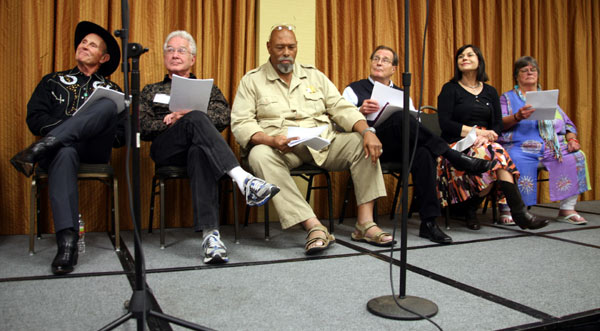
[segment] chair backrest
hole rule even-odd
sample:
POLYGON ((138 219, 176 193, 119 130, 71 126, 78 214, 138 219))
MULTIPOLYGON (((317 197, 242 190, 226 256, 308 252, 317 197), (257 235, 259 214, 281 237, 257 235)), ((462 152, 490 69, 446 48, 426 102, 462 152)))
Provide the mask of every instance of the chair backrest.
POLYGON ((439 124, 437 110, 435 107, 429 106, 423 106, 419 109, 423 110, 424 109, 429 109, 435 111, 435 113, 427 113, 421 112, 420 117, 422 125, 428 129, 434 134, 440 136, 441 136, 441 129, 439 124))

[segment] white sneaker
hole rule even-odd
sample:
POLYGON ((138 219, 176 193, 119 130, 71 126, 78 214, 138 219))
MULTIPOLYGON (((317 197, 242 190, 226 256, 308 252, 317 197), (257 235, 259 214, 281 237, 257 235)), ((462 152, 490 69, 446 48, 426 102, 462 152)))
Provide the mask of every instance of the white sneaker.
POLYGON ((245 180, 244 183, 244 189, 246 200, 247 206, 261 206, 265 204, 268 200, 277 194, 281 189, 275 185, 268 183, 262 179, 249 175, 245 180))
POLYGON ((202 245, 204 252, 204 257, 203 261, 207 264, 215 264, 224 263, 228 262, 227 249, 223 242, 221 241, 219 231, 214 231, 205 237, 202 243, 202 245))

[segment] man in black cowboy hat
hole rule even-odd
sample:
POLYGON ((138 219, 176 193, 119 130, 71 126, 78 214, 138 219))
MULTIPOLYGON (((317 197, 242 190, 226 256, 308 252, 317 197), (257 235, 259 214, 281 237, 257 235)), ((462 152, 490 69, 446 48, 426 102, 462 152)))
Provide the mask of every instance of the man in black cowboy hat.
POLYGON ((120 59, 120 49, 117 42, 108 31, 93 23, 82 20, 77 26, 75 33, 75 58, 77 66, 69 70, 51 73, 42 78, 27 105, 27 124, 33 134, 42 138, 17 154, 10 160, 13 166, 28 177, 32 174, 36 163, 49 172, 48 187, 57 241, 58 251, 52 263, 52 273, 57 274, 70 273, 77 262, 78 220, 78 200, 77 173, 80 163, 107 163, 110 159, 112 147, 123 146, 124 140, 120 134, 124 126, 125 117, 118 114, 118 107, 114 102, 106 98, 98 99, 84 111, 73 116, 75 112, 86 100, 97 87, 104 87, 120 91, 119 86, 105 78, 117 69, 120 59))

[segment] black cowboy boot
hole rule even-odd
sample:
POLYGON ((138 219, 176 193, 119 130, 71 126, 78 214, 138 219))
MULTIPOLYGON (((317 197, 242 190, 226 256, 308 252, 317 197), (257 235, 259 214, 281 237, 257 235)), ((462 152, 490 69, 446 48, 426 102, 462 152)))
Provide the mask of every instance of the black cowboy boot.
POLYGON ((30 146, 13 156, 10 161, 13 166, 28 177, 32 175, 34 166, 38 162, 57 150, 60 146, 60 143, 55 136, 47 136, 30 145, 30 146))
POLYGON ((56 255, 51 265, 53 274, 57 275, 61 275, 69 273, 73 271, 78 259, 78 249, 77 245, 78 237, 78 233, 69 227, 68 229, 64 229, 56 233, 56 235, 58 250, 56 255))
POLYGON ((472 174, 477 175, 487 172, 493 168, 497 161, 495 160, 490 161, 478 158, 471 157, 464 154, 460 152, 451 149, 442 155, 458 170, 464 171, 468 174, 472 174))
POLYGON ((465 219, 467 228, 474 230, 479 230, 481 227, 476 215, 476 212, 481 204, 484 198, 477 195, 466 201, 465 215, 465 219))
POLYGON ((512 217, 515 223, 522 229, 537 229, 545 227, 549 222, 549 220, 540 218, 533 215, 528 212, 526 207, 522 200, 522 198, 517 185, 514 183, 507 182, 499 179, 500 188, 504 194, 507 200, 507 202, 511 210, 512 217))

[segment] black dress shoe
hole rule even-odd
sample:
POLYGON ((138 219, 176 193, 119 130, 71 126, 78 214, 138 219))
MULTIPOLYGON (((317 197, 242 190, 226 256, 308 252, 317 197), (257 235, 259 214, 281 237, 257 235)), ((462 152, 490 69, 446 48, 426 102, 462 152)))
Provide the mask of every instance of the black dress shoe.
POLYGON ((420 227, 419 235, 420 237, 428 239, 433 242, 444 244, 448 244, 452 243, 452 238, 443 232, 438 226, 435 221, 431 222, 422 221, 420 227))
POLYGON ((62 275, 67 274, 73 271, 78 259, 78 249, 77 245, 78 237, 78 233, 72 229, 65 229, 60 231, 56 234, 58 249, 57 253, 51 265, 53 274, 58 275, 62 275))
POLYGON ((51 136, 47 136, 30 145, 30 146, 13 156, 10 161, 13 166, 28 177, 32 175, 34 165, 41 160, 59 148, 60 144, 56 137, 51 136))
POLYGON ((460 152, 460 157, 450 160, 452 164, 457 170, 464 171, 468 174, 472 174, 477 175, 484 173, 492 169, 497 161, 495 160, 490 161, 478 158, 471 157, 466 155, 460 152))

